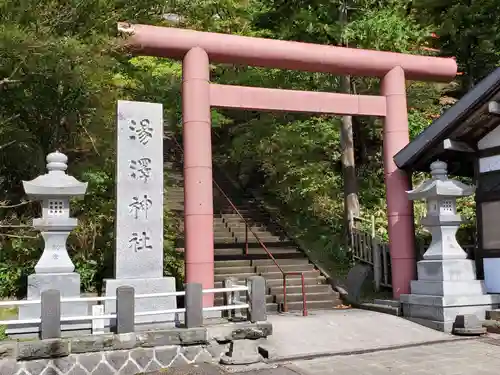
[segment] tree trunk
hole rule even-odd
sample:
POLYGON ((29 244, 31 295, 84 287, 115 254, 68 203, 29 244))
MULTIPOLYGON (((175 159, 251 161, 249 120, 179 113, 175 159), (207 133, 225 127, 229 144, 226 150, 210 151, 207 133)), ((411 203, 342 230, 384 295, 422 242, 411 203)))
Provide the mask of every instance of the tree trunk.
MULTIPOLYGON (((358 187, 355 167, 352 116, 343 116, 342 120, 341 131, 342 164, 344 188, 344 216, 346 232, 346 238, 350 238, 350 236, 354 222, 353 218, 359 215, 359 210, 358 187)), ((339 15, 342 32, 348 20, 348 1, 346 0, 341 4, 339 15)), ((351 94, 351 76, 341 76, 340 81, 341 93, 351 94)), ((341 40, 341 46, 348 47, 348 41, 346 40, 341 40)))
MULTIPOLYGON (((358 186, 355 165, 353 135, 352 116, 343 116, 342 120, 341 131, 342 162, 344 189, 344 203, 346 227, 350 230, 352 229, 353 217, 360 215, 359 209, 358 186)), ((341 89, 343 93, 350 93, 350 76, 341 76, 341 89)))

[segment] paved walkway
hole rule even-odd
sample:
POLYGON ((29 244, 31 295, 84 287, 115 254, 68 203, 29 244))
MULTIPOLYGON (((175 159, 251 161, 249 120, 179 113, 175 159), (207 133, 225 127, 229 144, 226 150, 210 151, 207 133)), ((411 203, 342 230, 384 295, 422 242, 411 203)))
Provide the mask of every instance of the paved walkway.
POLYGON ((257 368, 243 374, 252 375, 498 375, 500 371, 500 337, 494 335, 492 339, 465 339, 435 331, 400 318, 374 312, 354 309, 312 313, 309 317, 293 316, 269 316, 274 332, 269 339, 269 347, 272 352, 271 361, 276 361, 267 368, 257 368))
POLYGON ((188 369, 169 370, 175 375, 221 375, 237 372, 241 375, 498 375, 500 371, 500 335, 491 335, 487 338, 473 338, 466 339, 438 332, 393 316, 362 310, 338 310, 325 312, 315 312, 306 318, 292 315, 270 316, 269 320, 273 323, 274 332, 269 341, 268 347, 271 352, 271 363, 246 366, 227 367, 223 369, 210 365, 197 365, 188 369))
POLYGON ((297 361, 292 363, 305 374, 318 375, 351 375, 355 374, 372 375, 498 375, 500 371, 500 347, 474 340, 451 342, 363 354, 344 356, 328 357, 306 361, 297 361))
POLYGON ((390 348, 425 343, 455 340, 456 337, 436 331, 394 316, 365 310, 351 309, 347 310, 319 311, 311 312, 308 317, 285 315, 272 315, 267 318, 273 325, 273 335, 268 338, 269 347, 271 352, 270 359, 309 358, 313 356, 366 351, 384 348, 390 348))

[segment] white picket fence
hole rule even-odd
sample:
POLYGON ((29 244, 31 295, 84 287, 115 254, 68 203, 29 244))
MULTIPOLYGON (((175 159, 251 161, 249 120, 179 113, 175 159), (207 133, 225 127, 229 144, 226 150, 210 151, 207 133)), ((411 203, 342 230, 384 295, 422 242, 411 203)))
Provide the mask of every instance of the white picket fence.
MULTIPOLYGON (((61 316, 61 322, 86 322, 91 321, 92 325, 92 334, 100 334, 104 333, 105 321, 111 319, 116 319, 117 314, 105 314, 103 302, 108 301, 116 301, 116 296, 111 296, 99 297, 94 297, 61 298, 61 303, 81 302, 92 303, 96 303, 92 307, 92 315, 78 316, 61 316)), ((207 307, 203 307, 203 312, 208 312, 234 310, 243 310, 249 308, 249 304, 230 298, 233 304, 207 307)), ((206 289, 201 292, 204 294, 215 294, 219 293, 234 294, 240 292, 248 292, 248 286, 233 286, 235 287, 206 289)), ((135 317, 150 316, 169 314, 182 314, 186 312, 186 308, 178 308, 174 309, 149 311, 135 312, 135 317)), ((177 291, 176 292, 145 294, 141 294, 135 295, 135 299, 162 298, 168 297, 185 296, 186 291, 177 291)), ((41 300, 17 300, 13 301, 0 301, 0 308, 25 306, 41 304, 41 300)), ((35 318, 33 319, 0 320, 0 325, 9 326, 27 324, 41 324, 41 318, 35 318)))

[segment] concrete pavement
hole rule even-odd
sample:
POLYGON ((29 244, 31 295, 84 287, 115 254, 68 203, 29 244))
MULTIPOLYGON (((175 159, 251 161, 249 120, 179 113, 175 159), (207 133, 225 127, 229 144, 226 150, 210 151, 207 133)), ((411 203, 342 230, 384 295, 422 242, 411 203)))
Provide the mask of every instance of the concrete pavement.
POLYGON ((308 317, 288 315, 269 316, 274 331, 267 345, 271 355, 269 363, 246 366, 226 367, 222 370, 219 366, 197 365, 184 372, 172 372, 172 374, 207 375, 221 375, 237 372, 243 375, 497 375, 500 371, 500 335, 489 335, 485 338, 461 338, 432 330, 400 318, 370 311, 354 310, 321 311, 315 312, 308 317))
POLYGON ((497 375, 500 371, 500 335, 489 335, 490 338, 463 338, 436 331, 397 317, 369 311, 352 309, 346 310, 315 312, 308 317, 283 315, 269 316, 269 320, 273 323, 273 334, 268 340, 268 345, 271 355, 267 368, 256 368, 248 373, 248 369, 238 369, 248 375, 417 375, 497 375))
POLYGON ((497 375, 500 371, 500 347, 475 340, 466 340, 428 345, 363 354, 344 356, 339 356, 303 361, 292 362, 305 374, 318 375, 351 375, 356 374, 373 375, 497 375))
POLYGON ((455 340, 457 337, 430 329, 404 319, 390 315, 365 310, 350 309, 344 310, 314 311, 307 317, 286 314, 268 316, 268 321, 273 324, 273 333, 268 339, 268 344, 271 360, 281 360, 313 357, 343 353, 362 352, 384 348, 392 348, 417 344, 455 340))

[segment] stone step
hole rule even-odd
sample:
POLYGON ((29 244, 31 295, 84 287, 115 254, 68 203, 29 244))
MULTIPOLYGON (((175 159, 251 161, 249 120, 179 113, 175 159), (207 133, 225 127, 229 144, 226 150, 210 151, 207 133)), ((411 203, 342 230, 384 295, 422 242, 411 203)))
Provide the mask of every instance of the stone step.
MULTIPOLYGON (((244 244, 238 243, 242 247, 234 248, 219 248, 215 249, 215 255, 240 255, 245 253, 243 248, 244 244)), ((294 254, 301 254, 297 249, 289 248, 274 248, 270 249, 268 248, 269 252, 273 255, 294 254)), ((248 254, 253 255, 267 255, 267 252, 261 248, 249 248, 248 254)))
MULTIPOLYGON (((319 277, 312 278, 308 278, 304 279, 306 287, 308 286, 321 284, 325 284, 326 280, 323 276, 319 276, 319 277)), ((272 290, 272 289, 276 287, 281 287, 283 286, 283 282, 282 278, 280 279, 270 279, 266 280, 266 286, 272 290)), ((299 278, 287 278, 287 289, 294 286, 300 286, 301 284, 301 279, 299 278)))
MULTIPOLYGON (((326 301, 330 300, 334 301, 340 299, 333 293, 306 293, 306 302, 313 301, 326 301)), ((298 302, 296 301, 302 302, 303 298, 302 293, 287 293, 287 302, 298 302)), ((274 303, 275 302, 279 303, 283 303, 284 299, 284 294, 276 294, 274 303)))
MULTIPOLYGON (((279 237, 262 227, 258 228, 252 228, 252 231, 249 230, 248 233, 249 237, 253 235, 252 232, 256 234, 258 235, 256 236, 270 236, 279 237)), ((231 228, 231 232, 234 233, 235 236, 244 237, 246 233, 244 225, 239 227, 236 227, 232 225, 227 224, 228 227, 231 228)))
POLYGON ((257 212, 251 208, 244 208, 236 207, 238 212, 237 211, 232 208, 225 208, 219 207, 216 212, 219 214, 223 215, 225 217, 230 217, 233 215, 239 217, 238 213, 245 217, 251 218, 252 217, 264 217, 266 216, 261 213, 257 212))
MULTIPOLYGON (((232 244, 236 243, 236 240, 229 237, 217 237, 219 238, 214 238, 215 245, 216 244, 232 244)), ((237 253, 233 252, 232 255, 233 255, 237 253)), ((218 255, 217 252, 214 254, 218 255)), ((222 254, 220 255, 225 255, 223 254, 222 254)))
POLYGON ((224 229, 220 230, 220 229, 218 230, 214 230, 214 239, 222 238, 235 239, 231 234, 230 232, 224 229))
MULTIPOLYGON (((261 273, 261 277, 262 276, 267 280, 282 280, 284 275, 280 272, 269 272, 267 273, 261 273)), ((303 272, 304 278, 307 279, 311 279, 320 276, 320 272, 317 270, 310 270, 312 271, 307 271, 303 272)), ((288 275, 286 278, 288 282, 288 280, 296 279, 300 280, 302 276, 298 275, 288 275)))
POLYGON ((230 229, 223 223, 214 221, 213 226, 214 224, 214 230, 221 230, 226 232, 231 233, 230 229))
POLYGON ((364 303, 360 306, 364 309, 396 316, 400 316, 401 314, 401 308, 399 307, 395 307, 383 304, 369 303, 364 303))
MULTIPOLYGON (((281 242, 281 238, 277 236, 275 236, 268 232, 264 232, 256 233, 256 237, 252 232, 248 232, 248 241, 251 242, 256 242, 260 241, 266 243, 266 242, 277 243, 281 242)), ((247 238, 245 234, 246 233, 236 233, 231 230, 231 232, 232 236, 242 242, 245 242, 247 238)))
POLYGON ((266 312, 269 313, 274 313, 278 312, 278 307, 279 307, 277 303, 267 303, 266 306, 266 312))
POLYGON ((165 201, 169 201, 169 200, 173 201, 184 200, 184 193, 182 192, 167 192, 165 195, 165 201))
POLYGON ((500 309, 494 309, 492 310, 487 310, 486 313, 486 319, 491 320, 500 321, 500 309))
POLYGON ((255 267, 249 266, 242 266, 238 267, 215 267, 214 270, 215 274, 232 274, 230 275, 236 274, 255 273, 255 267))
MULTIPOLYGON (((267 247, 267 249, 272 255, 287 254, 298 254, 300 253, 297 249, 293 248, 285 248, 267 247)), ((267 254, 267 252, 263 249, 259 247, 260 248, 249 248, 249 254, 267 254)))
POLYGON ((215 269, 219 268, 232 267, 243 267, 252 266, 252 261, 250 260, 229 260, 225 261, 215 261, 214 264, 215 269))
MULTIPOLYGON (((244 222, 240 221, 235 221, 231 223, 231 227, 235 232, 239 231, 243 233, 245 233, 245 228, 246 226, 244 222)), ((266 230, 266 225, 262 223, 256 222, 249 222, 248 224, 251 229, 255 231, 260 230, 266 230)), ((222 221, 223 221, 223 218, 217 218, 222 221)))
MULTIPOLYGON (((282 264, 278 261, 278 265, 280 266, 282 270, 286 272, 297 271, 310 271, 314 270, 314 265, 312 264, 296 264, 288 265, 282 264)), ((274 264, 270 265, 262 266, 257 266, 256 268, 256 272, 259 273, 280 272, 279 267, 274 264)))
MULTIPOLYGON (((214 298, 214 304, 217 306, 221 306, 223 305, 224 297, 220 294, 214 298)), ((276 301, 275 300, 274 296, 270 295, 266 295, 266 303, 273 303, 276 301)), ((242 302, 246 302, 246 294, 242 293, 240 295, 240 301, 242 302)))
POLYGON ((401 306, 401 302, 397 300, 381 299, 374 299, 374 301, 373 303, 377 305, 383 305, 392 307, 396 308, 400 308, 401 306))
MULTIPOLYGON (((305 265, 309 264, 309 260, 305 257, 304 258, 282 259, 277 259, 277 261, 280 266, 283 265, 305 265)), ((261 260, 253 260, 252 263, 253 266, 275 266, 274 260, 270 259, 263 259, 261 260)))
POLYGON ((258 221, 254 220, 250 217, 243 215, 243 220, 239 215, 235 214, 223 214, 225 215, 214 213, 214 216, 218 217, 231 224, 235 223, 239 223, 244 224, 246 220, 248 223, 252 223, 259 222, 261 221, 258 221))
POLYGON ((168 202, 183 202, 184 200, 184 194, 182 193, 167 193, 165 196, 165 201, 168 202))
MULTIPOLYGON (((259 241, 265 243, 263 244, 271 243, 269 244, 277 243, 281 243, 281 241, 279 237, 269 236, 258 236, 258 239, 252 235, 249 234, 248 238, 248 242, 251 243, 258 243, 259 241)), ((234 237, 238 242, 245 243, 246 239, 244 235, 243 237, 234 236, 234 237)))
MULTIPOLYGON (((307 310, 326 310, 333 309, 343 303, 340 300, 334 299, 333 300, 313 301, 307 302, 307 310)), ((294 301, 292 302, 287 302, 288 311, 301 311, 303 308, 303 301, 294 301)))
POLYGON ((214 231, 214 238, 215 242, 217 239, 230 239, 234 242, 237 242, 237 239, 230 234, 232 233, 225 231, 214 231))
POLYGON ((244 251, 243 248, 224 248, 218 249, 217 247, 214 251, 214 255, 217 256, 236 256, 236 255, 240 256, 244 255, 244 251))
POLYGON ((233 274, 215 274, 214 276, 214 280, 215 282, 222 281, 228 278, 235 278, 238 280, 243 281, 252 276, 253 276, 257 275, 253 272, 249 272, 247 273, 241 273, 237 275, 233 274))
MULTIPOLYGON (((306 293, 332 293, 339 295, 332 290, 330 285, 326 284, 317 284, 315 285, 311 284, 306 286, 306 293)), ((298 294, 302 294, 302 288, 300 284, 294 285, 290 285, 287 282, 287 293, 298 294)), ((282 283, 277 286, 270 288, 270 294, 275 295, 283 294, 283 287, 282 283)))
MULTIPOLYGON (((222 280, 216 281, 218 280, 214 280, 214 288, 223 288, 223 282, 222 280)), ((245 286, 246 284, 245 280, 237 280, 235 285, 245 286)), ((216 296, 220 295, 220 293, 217 293, 216 296)), ((240 293, 244 293, 246 292, 242 292, 240 293)))

